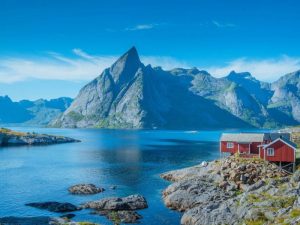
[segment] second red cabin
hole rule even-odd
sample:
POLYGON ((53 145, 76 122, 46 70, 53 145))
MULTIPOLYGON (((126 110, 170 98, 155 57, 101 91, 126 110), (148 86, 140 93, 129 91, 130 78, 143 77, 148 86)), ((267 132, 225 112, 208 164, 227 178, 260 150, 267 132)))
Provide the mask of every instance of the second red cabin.
POLYGON ((286 133, 230 133, 223 133, 220 142, 220 153, 238 154, 243 157, 251 158, 256 157, 269 161, 273 162, 294 163, 296 160, 296 144, 290 141, 290 134, 286 133))

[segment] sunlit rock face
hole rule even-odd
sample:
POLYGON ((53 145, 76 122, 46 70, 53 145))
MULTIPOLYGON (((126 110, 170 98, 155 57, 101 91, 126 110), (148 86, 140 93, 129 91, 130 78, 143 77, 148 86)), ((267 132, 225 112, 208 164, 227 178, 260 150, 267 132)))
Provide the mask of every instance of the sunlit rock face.
POLYGON ((145 66, 141 61, 134 46, 118 59, 111 67, 106 69, 96 78, 81 89, 78 95, 71 105, 60 118, 55 120, 50 124, 60 127, 89 127, 112 128, 185 129, 218 128, 265 127, 271 127, 298 124, 297 101, 290 101, 293 106, 290 108, 293 113, 289 115, 283 110, 272 105, 278 92, 277 85, 258 81, 248 73, 240 73, 232 72, 224 78, 215 78, 205 71, 198 70, 197 68, 187 69, 178 68, 166 71, 159 67, 145 66))

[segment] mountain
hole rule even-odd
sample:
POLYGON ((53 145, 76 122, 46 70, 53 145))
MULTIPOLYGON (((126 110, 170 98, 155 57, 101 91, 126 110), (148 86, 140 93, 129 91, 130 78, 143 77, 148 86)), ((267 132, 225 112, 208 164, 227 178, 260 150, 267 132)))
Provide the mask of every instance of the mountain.
POLYGON ((149 65, 145 66, 140 60, 136 49, 133 47, 116 61, 111 67, 104 70, 102 74, 82 88, 77 96, 71 105, 58 120, 54 121, 56 126, 67 127, 95 127, 118 128, 156 128, 179 129, 215 128, 224 127, 237 127, 248 126, 245 122, 234 116, 227 111, 218 107, 211 101, 190 91, 191 83, 195 76, 200 76, 197 70, 193 71, 189 70, 165 71, 158 67, 153 68, 149 65))
POLYGON ((295 121, 300 122, 300 70, 293 73, 290 73, 282 77, 271 85, 271 90, 272 88, 273 93, 272 97, 268 106, 271 110, 272 109, 281 115, 291 119, 295 121))
POLYGON ((215 78, 205 71, 198 70, 197 68, 187 69, 178 68, 166 71, 159 67, 146 66, 140 61, 137 50, 133 47, 116 61, 111 67, 104 70, 99 76, 82 88, 70 107, 56 120, 51 124, 61 127, 97 127, 108 128, 185 129, 218 128, 263 127, 271 127, 294 124, 300 122, 291 117, 287 120, 281 116, 281 111, 270 109, 269 104, 274 92, 271 84, 258 81, 248 73, 239 73, 231 72, 228 76, 221 78, 215 78))
POLYGON ((7 96, 0 96, 0 123, 21 123, 29 120, 33 117, 31 113, 27 109, 23 107, 19 104, 15 102, 14 102, 7 96))
POLYGON ((24 100, 17 102, 13 102, 8 96, 0 97, 0 124, 29 125, 36 126, 47 125, 51 121, 52 121, 57 117, 71 105, 72 99, 64 97, 56 99, 47 100, 41 99, 34 101, 24 100))

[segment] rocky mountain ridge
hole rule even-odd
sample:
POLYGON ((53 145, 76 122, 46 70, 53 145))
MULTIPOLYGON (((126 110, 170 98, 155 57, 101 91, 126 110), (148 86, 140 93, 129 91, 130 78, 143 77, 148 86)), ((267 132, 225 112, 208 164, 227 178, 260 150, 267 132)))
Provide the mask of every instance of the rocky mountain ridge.
POLYGON ((288 74, 272 84, 258 81, 248 73, 237 73, 233 71, 227 76, 222 78, 215 78, 207 72, 196 68, 188 69, 177 68, 172 70, 166 71, 159 67, 146 66, 140 61, 137 50, 133 47, 116 61, 111 67, 104 70, 99 76, 82 88, 72 104, 63 114, 60 118, 52 122, 52 125, 60 127, 85 127, 118 128, 175 129, 227 128, 264 127, 268 128, 300 124, 299 72, 288 74))
POLYGON ((72 101, 72 98, 63 97, 49 100, 41 99, 35 100, 37 101, 23 100, 16 102, 12 101, 8 96, 0 96, 0 124, 4 125, 31 126, 46 126, 49 122, 54 120, 58 116, 69 107, 72 101))

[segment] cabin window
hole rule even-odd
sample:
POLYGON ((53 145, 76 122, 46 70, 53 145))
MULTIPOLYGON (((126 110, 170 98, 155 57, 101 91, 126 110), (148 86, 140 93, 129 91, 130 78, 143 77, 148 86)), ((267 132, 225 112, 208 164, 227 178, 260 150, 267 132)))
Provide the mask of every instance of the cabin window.
POLYGON ((274 156, 274 148, 267 148, 267 155, 270 156, 274 156))
POLYGON ((227 142, 227 148, 233 148, 234 147, 234 143, 232 142, 227 142))

